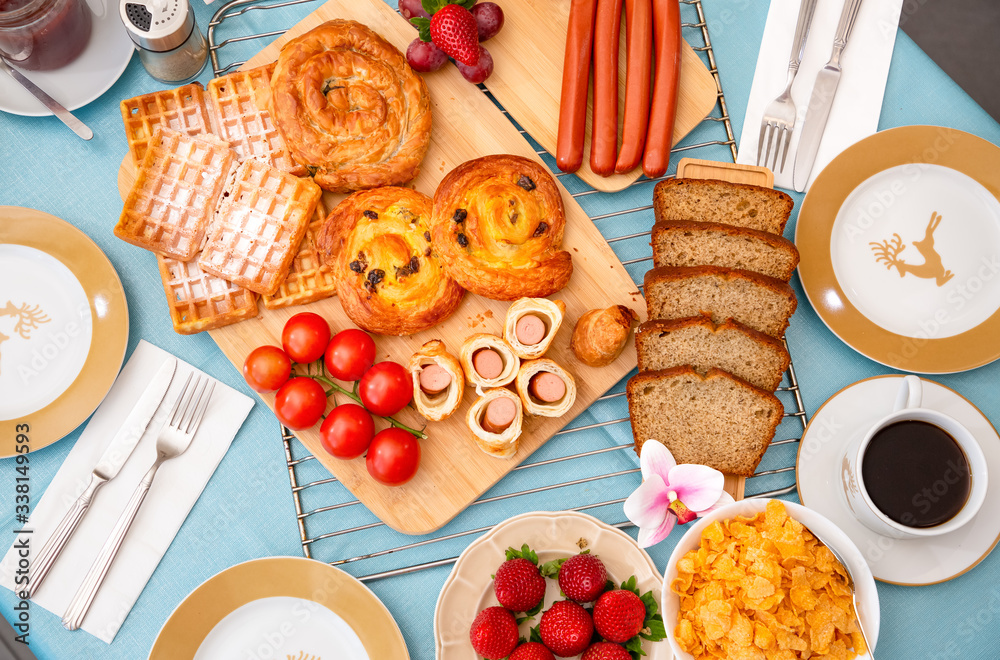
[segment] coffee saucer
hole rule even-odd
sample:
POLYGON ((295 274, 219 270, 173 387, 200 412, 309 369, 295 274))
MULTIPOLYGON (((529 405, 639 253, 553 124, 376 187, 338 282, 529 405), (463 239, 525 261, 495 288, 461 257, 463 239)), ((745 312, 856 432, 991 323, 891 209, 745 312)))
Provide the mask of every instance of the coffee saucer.
POLYGON ((977 407, 952 389, 923 378, 923 407, 938 410, 955 418, 968 428, 980 444, 988 464, 990 483, 983 506, 975 518, 958 530, 940 536, 909 540, 894 539, 874 532, 857 520, 847 507, 841 484, 841 469, 846 448, 858 434, 863 434, 891 409, 902 382, 903 376, 881 376, 860 381, 841 390, 824 403, 812 417, 802 437, 796 464, 796 482, 801 503, 824 515, 844 531, 861 551, 877 580, 907 586, 930 585, 953 579, 972 569, 987 556, 1000 539, 1000 437, 990 422, 977 407))

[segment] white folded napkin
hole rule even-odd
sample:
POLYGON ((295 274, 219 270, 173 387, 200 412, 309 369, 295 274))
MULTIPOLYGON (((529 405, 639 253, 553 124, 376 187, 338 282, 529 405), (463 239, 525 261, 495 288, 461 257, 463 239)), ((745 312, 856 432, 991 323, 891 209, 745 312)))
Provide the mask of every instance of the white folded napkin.
MULTIPOLYGON (((149 492, 83 624, 83 629, 105 642, 110 643, 215 470, 252 407, 254 400, 221 383, 217 383, 205 417, 189 448, 183 454, 164 463, 156 475, 149 492)), ((146 431, 118 475, 99 490, 91 507, 33 598, 34 603, 62 617, 139 482, 154 461, 156 437, 189 373, 199 371, 179 359, 171 385, 146 431)), ((31 529, 30 542, 33 553, 38 552, 77 497, 86 489, 92 470, 147 385, 169 354, 142 340, 32 512, 26 529, 31 529)), ((13 547, 0 563, 0 586, 13 590, 17 556, 13 547)))
MULTIPOLYGON (((876 132, 903 0, 864 0, 841 62, 843 71, 822 141, 806 188, 832 159, 852 144, 876 132)), ((758 143, 762 114, 767 104, 781 93, 786 83, 786 76, 801 0, 771 0, 739 146, 737 163, 756 164, 758 143)), ((835 34, 844 0, 818 2, 800 68, 792 88, 792 98, 796 105, 797 119, 783 172, 775 172, 775 186, 790 189, 799 138, 816 76, 830 58, 835 34)))

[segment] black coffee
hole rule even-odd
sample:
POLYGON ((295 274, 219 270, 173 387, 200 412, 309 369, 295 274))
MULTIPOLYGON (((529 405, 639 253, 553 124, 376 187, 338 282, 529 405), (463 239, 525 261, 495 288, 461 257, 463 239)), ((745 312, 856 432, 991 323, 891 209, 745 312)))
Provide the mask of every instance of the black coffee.
POLYGON ((958 443, 944 430, 927 422, 907 420, 894 423, 880 430, 873 436, 861 459, 861 471, 865 489, 876 507, 891 520, 910 527, 921 528, 932 527, 946 522, 958 514, 968 500, 972 481, 968 460, 958 443))

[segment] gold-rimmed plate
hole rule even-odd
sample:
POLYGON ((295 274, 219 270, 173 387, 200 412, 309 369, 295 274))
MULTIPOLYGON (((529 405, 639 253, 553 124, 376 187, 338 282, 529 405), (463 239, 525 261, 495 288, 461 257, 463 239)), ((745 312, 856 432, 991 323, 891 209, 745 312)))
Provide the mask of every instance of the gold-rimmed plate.
POLYGON ((846 149, 821 172, 803 202, 797 222, 795 241, 801 255, 799 271, 805 292, 821 319, 839 338, 860 353, 886 366, 917 373, 952 373, 979 367, 1000 358, 1000 237, 1000 147, 960 130, 931 126, 909 126, 882 131, 846 149))
POLYGON ((114 267, 97 245, 79 229, 56 217, 39 211, 19 207, 1 206, 0 211, 0 437, 0 458, 24 452, 23 445, 32 451, 53 444, 78 426, 96 409, 113 384, 124 358, 128 337, 128 312, 124 291, 114 267))
POLYGON ((409 656, 402 634, 386 607, 367 587, 344 571, 315 560, 298 557, 271 557, 248 561, 224 570, 203 583, 184 599, 167 620, 154 642, 148 660, 244 660, 251 657, 310 659, 315 658, 337 658, 341 660, 406 660, 409 656))

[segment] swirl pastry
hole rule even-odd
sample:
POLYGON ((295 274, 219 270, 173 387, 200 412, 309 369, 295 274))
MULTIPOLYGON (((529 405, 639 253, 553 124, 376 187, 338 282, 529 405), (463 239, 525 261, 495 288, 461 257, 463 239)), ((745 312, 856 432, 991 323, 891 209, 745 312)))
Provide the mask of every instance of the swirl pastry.
POLYGON ((430 421, 440 421, 452 415, 461 404, 465 385, 464 372, 457 358, 448 353, 443 342, 435 339, 424 344, 419 351, 410 358, 408 366, 412 376, 414 397, 414 403, 419 413, 430 421))
POLYGON ((337 292, 346 314, 358 326, 373 333, 389 335, 408 335, 433 326, 449 317, 461 302, 465 291, 446 274, 431 242, 430 226, 431 200, 427 196, 407 188, 385 187, 356 193, 346 198, 331 211, 316 241, 322 258, 332 266, 337 282, 337 292))
POLYGON ((483 388, 504 386, 515 380, 520 364, 520 360, 510 347, 502 338, 492 334, 480 333, 471 336, 464 342, 460 353, 461 363, 468 381, 476 386, 481 395, 483 388))
POLYGON ((518 357, 522 359, 532 359, 540 357, 545 354, 554 339, 564 317, 565 305, 562 301, 552 301, 542 298, 522 298, 513 303, 508 309, 504 326, 504 338, 518 357))
POLYGON ((558 188, 549 173, 536 162, 514 155, 492 155, 466 162, 454 169, 441 181, 434 195, 434 240, 445 261, 448 273, 466 289, 490 299, 513 300, 524 297, 544 297, 563 289, 573 272, 570 253, 560 250, 565 224, 564 209, 558 188))
POLYGON ((408 65, 404 55, 379 35, 357 22, 337 19, 322 24, 285 44, 280 53, 271 81, 271 115, 293 159, 306 168, 322 188, 336 193, 405 183, 415 178, 428 147, 432 121, 429 95, 424 81, 408 65))
POLYGON ((574 378, 558 364, 547 358, 525 361, 519 369, 516 381, 516 388, 525 410, 529 414, 548 417, 560 417, 567 413, 574 404, 576 396, 576 387, 574 378))
POLYGON ((468 409, 466 421, 479 448, 489 455, 499 458, 510 458, 516 453, 522 428, 523 418, 522 404, 517 395, 505 388, 500 387, 488 390, 468 409))

